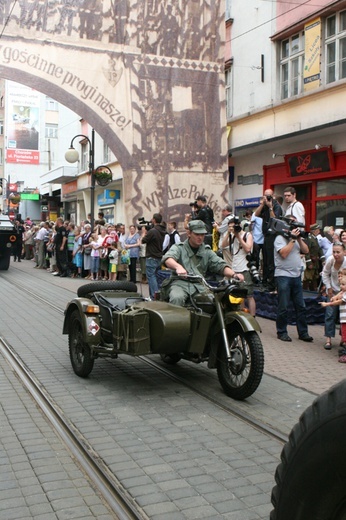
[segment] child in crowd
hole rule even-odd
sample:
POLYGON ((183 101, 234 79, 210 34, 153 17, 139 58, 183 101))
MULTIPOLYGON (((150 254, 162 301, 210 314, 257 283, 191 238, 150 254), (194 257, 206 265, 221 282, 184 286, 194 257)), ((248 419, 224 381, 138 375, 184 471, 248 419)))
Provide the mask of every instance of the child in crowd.
POLYGON ((109 260, 109 280, 111 281, 115 281, 117 277, 117 267, 119 254, 118 249, 118 241, 114 241, 108 246, 109 248, 109 252, 108 256, 109 260))
MULTIPOLYGON (((340 279, 339 277, 340 289, 341 289, 339 293, 331 297, 330 302, 320 302, 321 307, 334 306, 340 306, 340 319, 341 337, 341 341, 340 346, 343 348, 339 351, 340 355, 339 360, 340 363, 346 363, 346 276, 341 274, 340 279)), ((341 271, 346 272, 346 270, 344 269, 341 271)))
POLYGON ((73 259, 73 263, 77 269, 77 273, 74 273, 73 277, 77 277, 80 278, 82 277, 83 257, 82 240, 82 236, 81 229, 78 227, 75 228, 74 244, 73 253, 72 252, 73 259))
POLYGON ((91 255, 90 253, 91 259, 91 280, 98 280, 98 276, 100 261, 100 252, 99 254, 100 245, 98 241, 98 236, 95 232, 94 234, 92 234, 89 240, 90 245, 92 248, 91 255))

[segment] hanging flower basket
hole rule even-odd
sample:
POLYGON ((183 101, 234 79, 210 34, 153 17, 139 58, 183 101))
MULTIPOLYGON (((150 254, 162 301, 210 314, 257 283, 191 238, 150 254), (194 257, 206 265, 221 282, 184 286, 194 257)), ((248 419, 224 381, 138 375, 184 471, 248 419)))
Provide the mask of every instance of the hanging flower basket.
POLYGON ((94 173, 96 182, 96 183, 101 186, 107 186, 112 180, 112 172, 108 169, 109 168, 105 169, 97 168, 94 173))

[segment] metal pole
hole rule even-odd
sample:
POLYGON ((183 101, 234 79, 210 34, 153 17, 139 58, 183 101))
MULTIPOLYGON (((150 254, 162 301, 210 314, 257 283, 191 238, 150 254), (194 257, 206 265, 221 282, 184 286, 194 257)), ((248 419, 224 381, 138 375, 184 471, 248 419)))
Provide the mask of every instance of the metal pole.
POLYGON ((94 221, 95 199, 94 200, 95 193, 95 186, 94 163, 94 152, 95 136, 95 132, 92 128, 91 143, 89 143, 89 172, 91 176, 91 201, 90 205, 91 215, 91 228, 93 232, 94 226, 94 221))

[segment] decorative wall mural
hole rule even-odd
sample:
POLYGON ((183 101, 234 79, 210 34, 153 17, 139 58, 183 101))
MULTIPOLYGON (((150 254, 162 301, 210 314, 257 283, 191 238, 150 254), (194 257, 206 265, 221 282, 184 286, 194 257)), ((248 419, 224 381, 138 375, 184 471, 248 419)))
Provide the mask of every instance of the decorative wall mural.
POLYGON ((223 2, 211 0, 84 0, 21 0, 0 2, 0 23, 3 29, 0 44, 0 73, 3 77, 25 84, 43 92, 71 108, 92 125, 108 144, 119 160, 124 170, 126 213, 134 218, 161 210, 167 219, 185 212, 188 203, 201 193, 208 195, 215 210, 226 201, 226 155, 225 112, 223 88, 223 64, 224 12, 223 2))

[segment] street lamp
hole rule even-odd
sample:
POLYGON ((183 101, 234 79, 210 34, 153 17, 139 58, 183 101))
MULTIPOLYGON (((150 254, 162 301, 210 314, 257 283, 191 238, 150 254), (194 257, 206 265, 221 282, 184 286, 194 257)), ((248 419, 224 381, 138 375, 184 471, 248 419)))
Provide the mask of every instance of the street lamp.
POLYGON ((73 147, 73 143, 76 138, 81 137, 88 141, 89 147, 89 173, 91 176, 91 199, 90 203, 91 223, 91 229, 94 230, 94 203, 95 205, 94 197, 95 187, 94 164, 94 155, 95 133, 92 128, 91 141, 88 136, 81 134, 76 135, 72 138, 69 150, 65 153, 65 157, 66 161, 70 163, 76 163, 79 159, 79 154, 77 150, 73 147))

